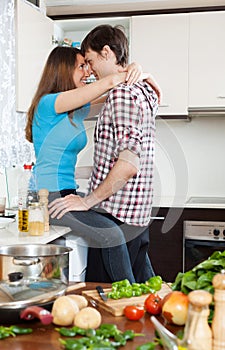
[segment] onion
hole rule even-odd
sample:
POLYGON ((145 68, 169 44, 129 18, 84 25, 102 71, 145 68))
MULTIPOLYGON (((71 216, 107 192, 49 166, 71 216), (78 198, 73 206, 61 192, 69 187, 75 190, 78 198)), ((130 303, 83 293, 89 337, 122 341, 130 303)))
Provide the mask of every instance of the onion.
POLYGON ((162 314, 165 320, 169 323, 182 326, 183 325, 184 325, 187 319, 188 307, 188 296, 182 292, 178 291, 173 291, 168 294, 163 298, 162 303, 162 314))

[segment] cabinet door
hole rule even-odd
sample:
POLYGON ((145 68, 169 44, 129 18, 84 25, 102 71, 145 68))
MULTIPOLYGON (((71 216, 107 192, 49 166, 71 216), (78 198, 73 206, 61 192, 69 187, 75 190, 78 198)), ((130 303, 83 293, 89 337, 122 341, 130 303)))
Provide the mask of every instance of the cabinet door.
POLYGON ((225 107, 225 12, 221 12, 215 12, 193 13, 190 16, 190 41, 189 62, 190 66, 189 89, 189 103, 190 107, 225 107))
POLYGON ((155 78, 161 87, 163 94, 162 104, 159 108, 159 115, 186 115, 188 103, 188 36, 189 14, 169 14, 167 15, 160 15, 138 16, 132 17, 131 26, 131 55, 132 61, 138 61, 143 67, 144 71, 150 72, 155 78))
POLYGON ((54 25, 52 20, 47 17, 38 9, 31 5, 20 0, 17 0, 16 13, 16 25, 17 29, 16 48, 16 69, 17 73, 16 80, 16 110, 22 112, 26 112, 30 105, 42 72, 47 56, 53 47, 52 42, 52 36, 54 32, 54 25))

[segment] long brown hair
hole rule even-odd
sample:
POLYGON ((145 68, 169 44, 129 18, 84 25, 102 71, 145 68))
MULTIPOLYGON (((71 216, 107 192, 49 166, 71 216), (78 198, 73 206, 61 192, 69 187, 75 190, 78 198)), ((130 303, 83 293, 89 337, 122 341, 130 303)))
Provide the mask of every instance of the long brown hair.
POLYGON ((26 125, 25 130, 26 139, 30 142, 32 142, 32 126, 34 114, 38 104, 42 96, 53 93, 61 92, 69 90, 76 88, 73 79, 73 74, 77 59, 77 55, 81 53, 79 49, 71 47, 66 47, 58 46, 53 49, 50 54, 45 65, 38 87, 31 104, 27 113, 27 121, 26 125))

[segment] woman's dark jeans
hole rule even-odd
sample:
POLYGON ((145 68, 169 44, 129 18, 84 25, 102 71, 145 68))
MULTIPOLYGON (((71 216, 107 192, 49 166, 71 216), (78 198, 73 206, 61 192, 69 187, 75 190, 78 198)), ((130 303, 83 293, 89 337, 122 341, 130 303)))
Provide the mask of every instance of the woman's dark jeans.
MULTIPOLYGON (((89 253, 86 280, 93 280, 99 282, 110 282, 122 280, 126 278, 132 283, 136 281, 135 275, 141 276, 141 280, 145 281, 154 274, 148 256, 144 251, 140 254, 142 248, 148 246, 149 234, 146 237, 147 228, 130 226, 119 221, 109 214, 105 212, 98 212, 94 210, 86 211, 72 211, 67 213, 60 219, 52 219, 50 216, 50 224, 70 227, 74 236, 82 238, 81 242, 85 241, 86 245, 90 248, 89 253), (144 236, 145 245, 141 244, 144 236), (101 272, 104 271, 105 275, 101 272)), ((66 190, 59 192, 51 192, 49 195, 49 203, 56 198, 63 197, 75 190, 66 190)))

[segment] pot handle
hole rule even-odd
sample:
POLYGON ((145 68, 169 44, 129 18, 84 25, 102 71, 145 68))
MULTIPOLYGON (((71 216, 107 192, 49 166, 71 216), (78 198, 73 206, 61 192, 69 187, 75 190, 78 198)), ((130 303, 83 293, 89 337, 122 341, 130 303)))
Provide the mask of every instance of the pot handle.
POLYGON ((20 317, 21 319, 30 320, 34 318, 38 318, 41 322, 42 324, 47 325, 51 323, 53 319, 53 317, 51 313, 47 310, 41 307, 37 306, 30 306, 25 309, 20 313, 20 317))
POLYGON ((40 263, 40 259, 38 258, 25 258, 27 259, 21 258, 16 257, 14 258, 13 259, 13 263, 14 265, 25 266, 35 265, 40 263))

